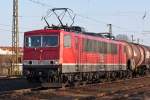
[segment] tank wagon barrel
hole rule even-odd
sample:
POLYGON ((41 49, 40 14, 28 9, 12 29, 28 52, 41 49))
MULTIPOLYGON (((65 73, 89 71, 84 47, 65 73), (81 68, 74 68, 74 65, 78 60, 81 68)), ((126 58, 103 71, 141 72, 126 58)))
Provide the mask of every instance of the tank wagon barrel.
POLYGON ((147 47, 143 45, 132 43, 127 43, 126 41, 126 49, 127 61, 127 65, 129 68, 130 69, 134 70, 138 68, 138 67, 145 66, 149 66, 150 62, 150 49, 147 47))
POLYGON ((143 60, 142 65, 150 65, 150 51, 149 47, 142 45, 140 46, 143 48, 144 52, 144 62, 143 60))

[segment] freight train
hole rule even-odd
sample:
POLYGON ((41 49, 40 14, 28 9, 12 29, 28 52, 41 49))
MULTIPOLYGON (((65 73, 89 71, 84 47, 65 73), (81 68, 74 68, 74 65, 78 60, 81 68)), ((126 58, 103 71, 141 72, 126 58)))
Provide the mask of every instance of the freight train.
POLYGON ((56 26, 52 25, 51 27, 47 27, 44 29, 25 32, 24 37, 23 73, 27 80, 32 81, 51 84, 57 84, 62 87, 62 84, 66 84, 85 83, 99 82, 103 80, 112 80, 133 77, 139 75, 144 75, 150 73, 150 47, 138 44, 122 41, 116 40, 111 34, 107 33, 101 33, 85 32, 83 28, 76 26, 56 26))

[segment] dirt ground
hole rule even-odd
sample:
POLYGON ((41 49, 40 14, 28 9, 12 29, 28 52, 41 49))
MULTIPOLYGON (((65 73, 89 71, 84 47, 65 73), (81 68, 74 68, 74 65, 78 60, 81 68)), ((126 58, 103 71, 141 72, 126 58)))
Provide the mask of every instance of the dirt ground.
POLYGON ((126 80, 117 82, 110 82, 93 85, 84 86, 75 88, 59 89, 52 89, 36 91, 26 92, 18 92, 5 94, 1 94, 0 96, 0 100, 150 100, 150 77, 147 77, 145 78, 130 79, 126 80))

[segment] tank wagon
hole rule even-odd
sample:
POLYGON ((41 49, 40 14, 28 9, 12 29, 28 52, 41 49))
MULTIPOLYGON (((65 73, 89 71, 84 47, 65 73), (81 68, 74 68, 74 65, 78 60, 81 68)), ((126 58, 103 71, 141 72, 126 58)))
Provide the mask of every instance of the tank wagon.
POLYGON ((44 29, 25 32, 24 37, 23 73, 27 80, 31 81, 35 81, 43 83, 53 84, 57 84, 58 86, 62 86, 62 84, 74 84, 79 82, 82 83, 100 82, 101 80, 108 79, 106 80, 113 79, 132 77, 137 75, 144 75, 150 73, 150 47, 138 44, 115 40, 108 32, 106 36, 101 33, 85 32, 82 27, 74 26, 64 26, 66 25, 56 26, 52 25, 44 29))

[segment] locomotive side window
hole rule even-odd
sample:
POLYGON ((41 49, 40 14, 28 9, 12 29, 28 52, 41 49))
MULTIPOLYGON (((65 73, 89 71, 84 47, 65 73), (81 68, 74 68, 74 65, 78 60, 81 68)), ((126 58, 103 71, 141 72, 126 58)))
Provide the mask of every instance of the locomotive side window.
POLYGON ((94 52, 98 52, 98 41, 94 40, 94 45, 93 43, 94 48, 93 46, 94 52))
POLYGON ((107 45, 107 52, 111 54, 112 52, 112 45, 113 44, 109 43, 107 45))
POLYGON ((99 52, 98 41, 95 41, 95 52, 99 52))
POLYGON ((58 46, 58 36, 43 36, 42 39, 42 46, 45 47, 54 47, 58 46))
POLYGON ((65 35, 64 36, 64 47, 69 47, 67 48, 71 47, 71 35, 69 34, 65 35))
POLYGON ((93 41, 89 39, 84 39, 84 43, 83 41, 84 46, 84 50, 89 52, 93 52, 94 50, 94 41, 93 41))
POLYGON ((107 43, 105 42, 99 42, 99 53, 103 53, 103 54, 107 53, 107 43))
POLYGON ((111 54, 117 54, 117 45, 112 43, 108 43, 100 41, 92 40, 88 39, 84 39, 83 46, 84 44, 84 51, 91 52, 98 52, 102 54, 110 53, 111 54))
POLYGON ((87 39, 84 39, 83 46, 84 44, 84 51, 88 51, 88 47, 87 44, 88 46, 87 39))
POLYGON ((93 47, 92 42, 92 40, 88 39, 88 51, 92 52, 93 47))
POLYGON ((118 50, 117 49, 117 45, 115 44, 111 44, 112 51, 111 49, 112 53, 113 54, 117 54, 118 50))

